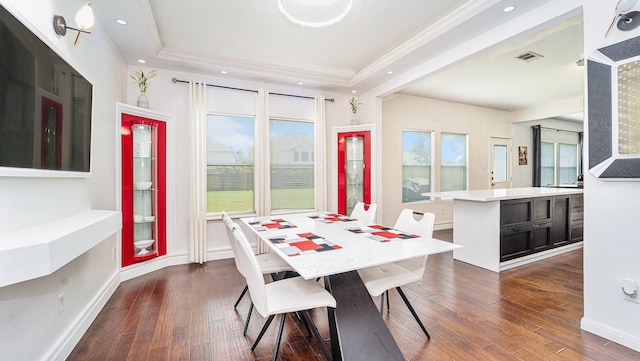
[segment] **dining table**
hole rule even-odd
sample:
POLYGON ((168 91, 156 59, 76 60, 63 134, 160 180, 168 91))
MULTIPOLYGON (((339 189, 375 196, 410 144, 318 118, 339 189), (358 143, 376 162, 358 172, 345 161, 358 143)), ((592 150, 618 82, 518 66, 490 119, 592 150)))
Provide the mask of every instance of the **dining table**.
POLYGON ((424 237, 380 224, 364 224, 357 219, 327 211, 316 212, 290 213, 267 216, 241 218, 242 224, 256 236, 256 242, 263 242, 270 250, 280 256, 302 278, 315 281, 322 278, 326 289, 330 291, 336 300, 336 309, 327 309, 331 346, 331 356, 334 361, 377 360, 404 360, 404 357, 356 270, 451 251, 461 246, 445 241, 424 237))

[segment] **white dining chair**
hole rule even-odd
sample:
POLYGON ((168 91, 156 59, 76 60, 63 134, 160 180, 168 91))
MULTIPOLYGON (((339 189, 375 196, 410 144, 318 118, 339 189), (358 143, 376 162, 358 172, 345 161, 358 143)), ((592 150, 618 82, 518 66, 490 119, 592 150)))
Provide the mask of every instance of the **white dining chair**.
MULTIPOLYGON (((427 256, 424 256, 411 259, 363 269, 358 271, 359 274, 371 296, 375 297, 381 296, 380 312, 383 312, 384 301, 386 295, 387 303, 387 309, 389 309, 389 301, 388 290, 395 288, 399 294, 428 339, 430 339, 430 335, 402 290, 401 287, 408 284, 421 281, 426 268, 427 256)), ((415 212, 411 209, 403 209, 400 214, 394 226, 395 229, 415 234, 425 238, 432 238, 433 230, 436 216, 432 213, 425 213, 415 212), (421 216, 419 220, 414 217, 421 216)))
POLYGON ((370 225, 374 223, 376 214, 377 204, 366 204, 362 202, 357 202, 354 207, 351 213, 350 217, 362 221, 362 225, 370 225))
MULTIPOLYGON (((278 273, 291 271, 291 267, 280 257, 273 253, 264 253, 256 256, 262 274, 266 274, 271 275, 273 282, 279 279, 278 273)), ((226 212, 222 212, 222 218, 231 246, 236 263, 236 267, 239 273, 244 277, 246 266, 243 266, 238 256, 237 244, 234 240, 233 231, 240 226, 233 221, 226 212)), ((243 333, 246 334, 248 326, 254 306, 252 301, 245 323, 243 333)), ((248 290, 248 286, 246 284, 243 290, 233 306, 236 308, 248 290)))
POLYGON ((281 340, 287 314, 292 312, 299 313, 306 323, 311 326, 311 330, 319 342, 323 352, 327 358, 331 359, 330 353, 324 340, 306 311, 317 308, 326 307, 336 308, 336 301, 330 293, 317 283, 313 281, 307 281, 300 277, 288 278, 266 284, 257 259, 243 232, 239 229, 234 229, 233 233, 241 264, 245 269, 245 276, 252 301, 258 313, 267 319, 251 349, 253 351, 267 330, 275 315, 282 315, 278 333, 274 347, 272 361, 277 360, 281 340))

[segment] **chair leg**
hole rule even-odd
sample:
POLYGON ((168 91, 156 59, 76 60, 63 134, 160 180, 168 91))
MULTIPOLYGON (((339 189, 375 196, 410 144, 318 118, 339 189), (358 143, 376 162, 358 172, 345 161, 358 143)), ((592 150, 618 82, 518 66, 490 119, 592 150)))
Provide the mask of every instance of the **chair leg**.
POLYGON ((281 321, 276 342, 274 346, 274 350, 273 354, 272 361, 276 361, 279 353, 279 349, 283 332, 285 324, 287 314, 285 312, 283 315, 282 313, 281 321))
POLYGON ((244 296, 248 290, 248 286, 246 284, 242 292, 237 300, 234 305, 234 308, 236 308, 239 303, 244 296))
POLYGON ((389 296, 389 292, 388 290, 384 293, 386 293, 386 297, 387 309, 388 314, 390 311, 390 305, 389 296))
POLYGON ((318 341, 320 345, 324 355, 325 356, 327 360, 332 360, 332 357, 330 352, 324 339, 320 333, 319 332, 315 324, 308 314, 308 311, 302 311, 301 314, 303 318, 304 319, 310 324, 314 335, 318 341))
POLYGON ((302 310, 298 312, 296 312, 298 319, 301 319, 304 324, 307 331, 307 338, 311 338, 313 335, 306 317, 305 316, 302 310))
POLYGON ((248 312, 247 318, 245 322, 243 333, 243 335, 247 335, 246 334, 248 327, 251 315, 252 315, 252 312, 254 305, 252 301, 248 312))
POLYGON ((397 290, 406 305, 409 309, 415 319, 427 337, 430 340, 430 336, 428 332, 415 311, 411 305, 409 301, 400 287, 396 287, 397 290))
POLYGON ((385 297, 386 299, 387 310, 388 314, 390 310, 389 295, 388 290, 381 294, 380 305, 380 314, 383 315, 384 305, 385 297))
POLYGON ((257 338, 251 348, 251 351, 254 351, 255 348, 261 339, 272 321, 273 321, 274 315, 270 315, 272 316, 269 316, 259 334, 257 338))

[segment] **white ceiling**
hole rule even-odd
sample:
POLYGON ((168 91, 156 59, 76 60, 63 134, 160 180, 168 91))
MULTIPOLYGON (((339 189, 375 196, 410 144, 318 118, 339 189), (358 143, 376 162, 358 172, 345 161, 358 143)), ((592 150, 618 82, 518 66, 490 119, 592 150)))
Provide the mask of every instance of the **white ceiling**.
MULTIPOLYGON (((353 0, 353 10, 339 23, 325 28, 304 28, 289 21, 279 12, 276 0, 93 0, 95 14, 129 64, 137 64, 138 58, 147 60, 146 66, 217 75, 225 69, 226 77, 296 86, 299 81, 305 83, 301 87, 345 93, 355 90, 361 94, 407 71, 453 47, 472 34, 481 34, 551 0, 454 0, 440 1, 414 0, 353 0), (506 15, 501 9, 513 3, 517 10, 506 15), (128 20, 126 27, 115 23, 118 18, 128 20)), ((489 49, 478 55, 410 84, 400 92, 509 110, 521 109, 583 94, 583 69, 572 65, 582 57, 582 20, 579 16, 495 49, 489 49), (514 56, 530 50, 545 56, 541 59, 530 63, 514 60, 514 56)))

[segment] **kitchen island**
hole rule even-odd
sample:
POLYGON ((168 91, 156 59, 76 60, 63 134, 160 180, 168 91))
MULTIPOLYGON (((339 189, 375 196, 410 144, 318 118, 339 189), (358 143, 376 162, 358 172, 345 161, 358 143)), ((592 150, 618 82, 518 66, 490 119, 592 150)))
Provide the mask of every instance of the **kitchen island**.
POLYGON ((518 188, 424 193, 425 196, 438 197, 444 199, 452 199, 454 203, 453 218, 453 242, 464 247, 454 250, 454 259, 497 272, 577 249, 582 248, 583 212, 583 190, 579 188, 561 188, 528 187, 518 188))

